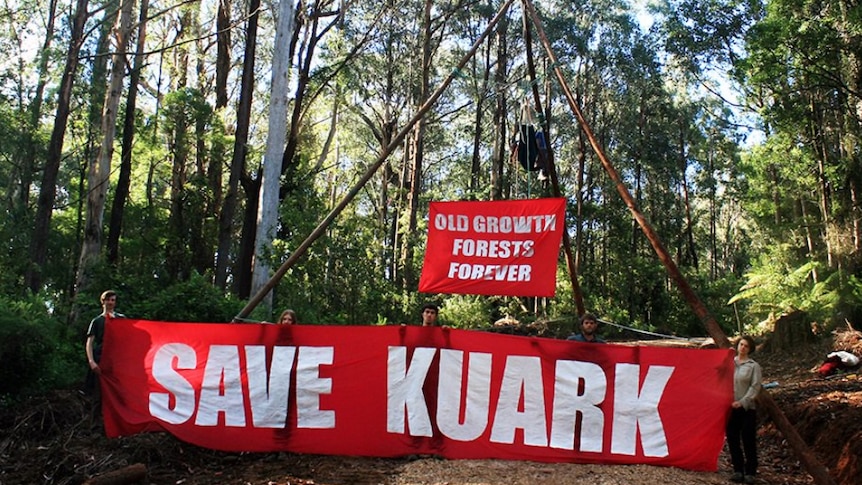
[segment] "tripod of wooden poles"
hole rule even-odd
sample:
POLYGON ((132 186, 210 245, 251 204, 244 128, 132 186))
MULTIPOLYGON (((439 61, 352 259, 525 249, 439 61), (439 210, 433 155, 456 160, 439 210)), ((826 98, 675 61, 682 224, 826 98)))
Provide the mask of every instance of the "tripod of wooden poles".
MULTIPOLYGON (((579 107, 579 103, 570 88, 531 0, 521 0, 523 8, 524 30, 529 75, 531 79, 533 101, 545 134, 546 151, 539 150, 539 156, 550 178, 553 194, 558 197, 562 196, 552 150, 548 137, 550 133, 548 118, 545 114, 539 93, 533 56, 530 23, 534 26, 570 108, 599 161, 672 279, 681 292, 686 302, 698 317, 718 347, 729 348, 731 343, 715 319, 688 283, 652 227, 637 207, 634 199, 613 165, 603 151, 579 107)), ((367 183, 390 155, 401 144, 416 122, 429 111, 485 41, 493 29, 506 14, 515 0, 506 0, 478 38, 457 65, 384 149, 351 189, 277 270, 270 279, 250 300, 233 321, 245 319, 317 239, 324 234, 327 228, 367 183)), ((817 485, 835 485, 827 470, 809 449, 796 430, 766 390, 762 390, 758 400, 787 440, 817 485)), ((579 316, 585 312, 584 305, 577 274, 577 268, 568 231, 563 229, 563 242, 567 267, 579 316)))

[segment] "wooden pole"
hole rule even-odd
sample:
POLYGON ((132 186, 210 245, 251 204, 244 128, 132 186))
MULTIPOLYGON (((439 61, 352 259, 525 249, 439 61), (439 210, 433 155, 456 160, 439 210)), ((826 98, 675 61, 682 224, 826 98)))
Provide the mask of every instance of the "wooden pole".
MULTIPOLYGON (((539 92, 532 49, 532 41, 526 8, 525 7, 523 18, 524 41, 527 49, 527 62, 531 83, 534 102, 543 128, 546 151, 539 150, 538 156, 548 171, 551 181, 554 197, 562 197, 558 176, 555 166, 554 155, 550 141, 550 120, 544 110, 539 92)), ((564 217, 563 236, 563 245, 566 258, 566 264, 572 286, 576 308, 579 316, 583 315, 586 311, 579 283, 577 265, 572 249, 571 240, 566 227, 564 217)))
POLYGON ((758 404, 761 408, 766 410, 775 425, 781 432, 794 451, 797 457, 814 480, 815 484, 820 485, 835 485, 835 482, 829 474, 827 469, 821 464, 817 458, 811 451, 796 429, 779 407, 772 397, 766 389, 761 389, 757 399, 758 404))
POLYGON ((500 8, 495 16, 490 22, 484 31, 447 77, 430 96, 426 101, 379 155, 376 161, 368 167, 363 175, 345 196, 318 225, 278 269, 265 285, 253 296, 242 310, 234 318, 235 323, 240 321, 248 316, 306 251, 326 230, 331 223, 353 199, 382 165, 394 149, 398 147, 417 121, 426 114, 450 85, 485 40, 493 28, 506 13, 514 0, 507 0, 500 8))
MULTIPOLYGON (((659 258, 664 264, 671 277, 677 284, 686 300, 701 320, 719 348, 730 348, 730 343, 723 331, 691 288, 663 246, 658 236, 637 208, 631 195, 598 143, 569 88, 550 43, 544 33, 541 22, 530 0, 523 0, 525 8, 529 13, 553 66, 571 109, 588 139, 594 151, 626 204, 651 243, 659 258)), ((834 480, 829 476, 828 472, 809 449, 796 430, 765 389, 761 391, 758 400, 787 440, 817 485, 835 485, 834 480)))
POLYGON ((664 247, 660 239, 646 219, 637 208, 634 200, 615 169, 603 151, 580 109, 577 102, 566 81, 558 61, 546 36, 539 18, 530 0, 524 0, 524 5, 532 20, 541 41, 544 46, 571 109, 606 172, 614 183, 617 190, 654 249, 658 257, 682 293, 684 298, 704 325, 707 331, 719 347, 725 348, 730 346, 728 339, 706 307, 692 289, 664 247))

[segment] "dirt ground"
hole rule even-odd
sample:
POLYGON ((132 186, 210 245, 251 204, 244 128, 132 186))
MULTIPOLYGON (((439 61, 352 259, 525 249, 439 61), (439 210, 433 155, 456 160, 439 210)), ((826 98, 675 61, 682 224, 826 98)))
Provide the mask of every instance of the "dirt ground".
MULTIPOLYGON (((90 402, 76 391, 61 391, 37 398, 15 409, 0 410, 0 485, 31 484, 129 483, 108 480, 111 472, 145 471, 145 478, 134 483, 163 484, 341 485, 348 484, 423 485, 536 484, 650 485, 665 484, 729 484, 730 465, 726 451, 721 454, 718 473, 691 472, 668 467, 555 464, 498 460, 447 460, 431 457, 387 459, 271 453, 222 453, 187 445, 162 432, 112 440, 105 439, 99 420, 90 418, 90 402)), ((821 379, 814 371, 831 349, 827 344, 816 344, 790 355, 759 353, 754 356, 763 365, 765 382, 779 383, 769 391, 837 485, 862 485, 862 377, 852 372, 821 379)), ((770 418, 761 412, 759 432, 760 467, 757 483, 801 485, 814 483, 770 418)))

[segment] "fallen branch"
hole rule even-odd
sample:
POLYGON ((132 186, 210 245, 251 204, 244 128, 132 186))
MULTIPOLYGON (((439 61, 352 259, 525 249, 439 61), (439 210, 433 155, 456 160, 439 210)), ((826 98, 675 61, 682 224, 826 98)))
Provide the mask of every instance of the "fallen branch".
POLYGON ((144 464, 138 463, 126 467, 108 472, 91 478, 84 483, 84 485, 122 485, 136 483, 145 479, 147 475, 147 469, 144 464))

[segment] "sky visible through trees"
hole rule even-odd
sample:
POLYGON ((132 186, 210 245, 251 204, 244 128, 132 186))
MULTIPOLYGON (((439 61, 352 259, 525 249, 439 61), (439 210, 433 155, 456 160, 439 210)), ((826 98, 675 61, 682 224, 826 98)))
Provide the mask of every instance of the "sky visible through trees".
MULTIPOLYGON (((320 0, 298 4, 291 33, 275 38, 277 2, 116 0, 41 3, 21 0, 1 4, 0 117, 0 188, 5 216, 0 226, 3 295, 14 300, 35 297, 57 318, 75 326, 104 287, 119 287, 140 316, 155 317, 159 305, 192 291, 207 307, 190 311, 189 319, 229 320, 260 287, 251 270, 271 272, 292 255, 404 128, 404 137, 321 236, 295 264, 251 318, 263 321, 285 306, 297 309, 306 323, 376 323, 410 321, 423 300, 438 301, 452 324, 476 329, 503 317, 554 322, 566 333, 580 296, 588 309, 608 319, 646 330, 692 335, 704 332, 615 190, 573 116, 534 25, 524 22, 522 2, 514 2, 435 104, 412 125, 407 124, 487 26, 502 4, 492 0, 352 2, 320 0), (548 129, 574 253, 579 288, 573 288, 561 256, 556 298, 494 298, 418 294, 429 201, 517 199, 552 196, 552 187, 509 159, 518 124, 548 129), (265 159, 272 102, 286 98, 285 137, 265 159), (257 232, 260 200, 278 200, 274 230, 263 236, 257 232), (290 59, 285 88, 272 89, 273 57, 290 59), (279 178, 273 189, 261 184, 264 160, 279 178), (60 95, 67 61, 74 60, 67 99, 60 95), (84 21, 81 39, 73 38, 73 19, 84 21), (533 52, 535 79, 526 60, 533 52), (118 22, 126 5, 130 21, 118 22)), ((730 334, 741 326, 754 331, 769 315, 802 309, 818 322, 842 321, 858 312, 856 265, 862 240, 858 199, 860 169, 859 20, 848 2, 637 1, 594 0, 576 3, 544 0, 535 4, 559 65, 597 139, 684 276, 730 334)))

